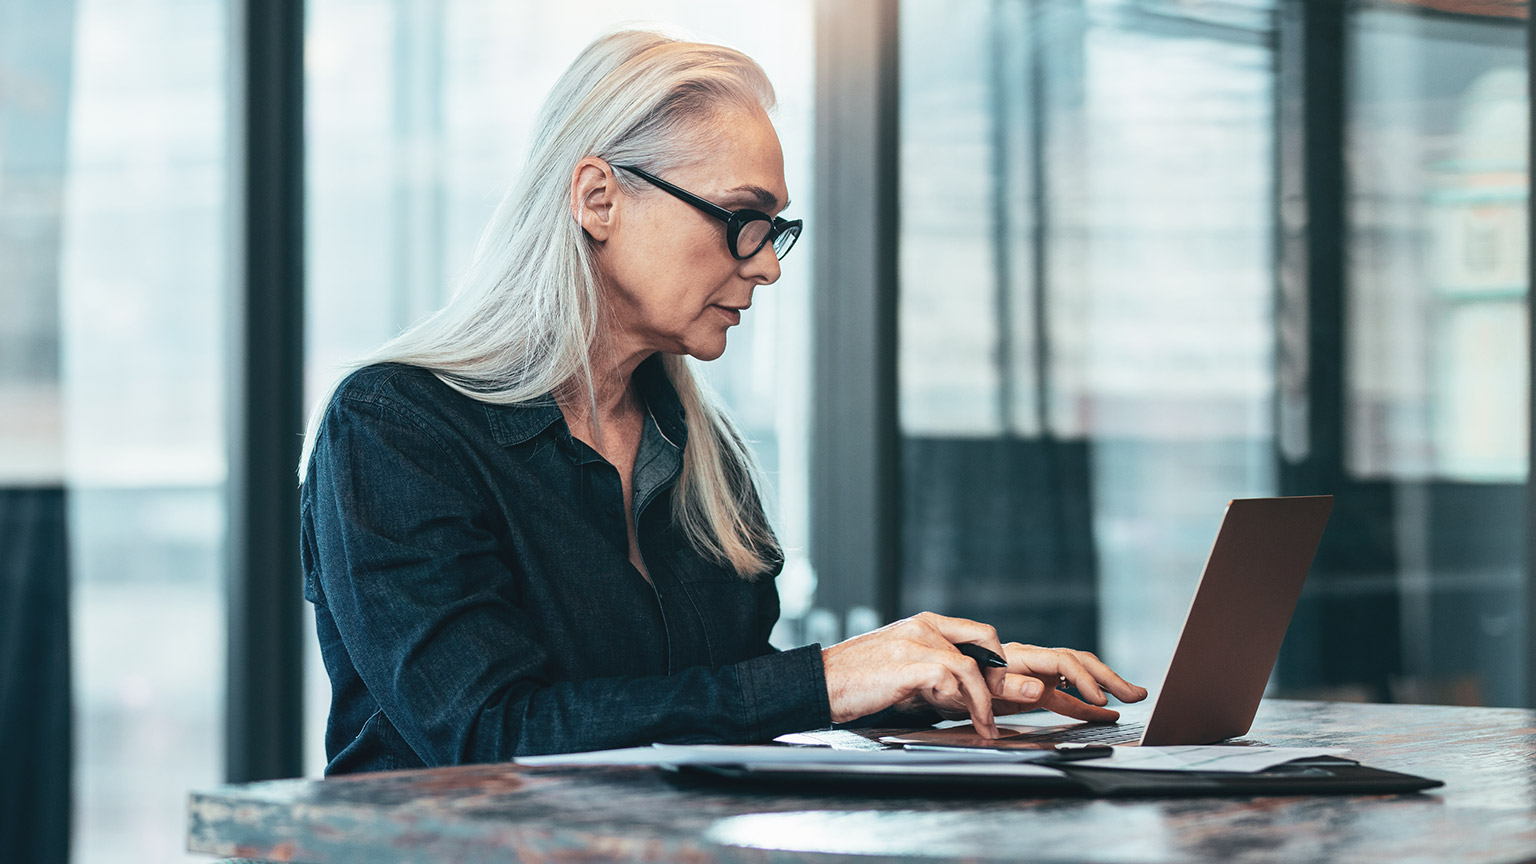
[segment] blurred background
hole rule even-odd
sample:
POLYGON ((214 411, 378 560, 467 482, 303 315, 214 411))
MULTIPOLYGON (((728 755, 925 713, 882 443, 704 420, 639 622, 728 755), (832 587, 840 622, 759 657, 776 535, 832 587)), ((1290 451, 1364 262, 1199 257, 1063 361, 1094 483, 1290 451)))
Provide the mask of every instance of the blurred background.
MULTIPOLYGON (((1338 503, 1269 691, 1274 696, 1531 707, 1530 447, 1528 3, 1490 0, 890 0, 868 21, 837 0, 781 0, 771 7, 700 0, 554 3, 465 0, 310 0, 302 5, 302 109, 286 121, 299 142, 302 348, 293 410, 307 412, 344 364, 445 302, 499 196, 516 174, 535 111, 560 71, 594 35, 639 17, 747 51, 775 81, 788 185, 808 232, 706 373, 735 409, 770 474, 776 523, 788 550, 778 646, 833 641, 923 609, 987 619, 1013 640, 1091 648, 1134 681, 1157 685, 1227 499, 1330 492, 1338 503), (853 374, 833 345, 875 345, 869 421, 834 417, 817 397, 853 374), (883 266, 838 278, 861 219, 885 225, 865 245, 883 266), (831 176, 846 159, 883 165, 864 201, 831 176), (878 503, 834 518, 827 477, 878 503), (869 470, 816 455, 878 441, 869 470), (868 123, 837 106, 873 79, 868 123)), ((268 411, 242 382, 265 347, 246 335, 246 169, 253 150, 244 76, 261 63, 237 0, 0 0, 0 782, 0 860, 162 862, 182 859, 186 790, 253 776, 230 733, 230 657, 259 656, 268 634, 248 630, 231 572, 250 545, 275 544, 296 568, 266 574, 266 591, 303 623, 294 541, 248 533, 249 485, 230 480, 251 444, 230 419, 268 411)), ((328 688, 311 633, 279 631, 295 696, 273 696, 299 727, 268 774, 321 773, 328 688)))

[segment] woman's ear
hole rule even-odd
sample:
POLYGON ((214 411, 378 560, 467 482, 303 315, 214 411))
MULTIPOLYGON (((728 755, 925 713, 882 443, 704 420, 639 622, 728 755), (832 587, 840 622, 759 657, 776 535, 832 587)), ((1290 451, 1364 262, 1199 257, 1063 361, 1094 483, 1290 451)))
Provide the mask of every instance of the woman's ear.
POLYGON ((596 157, 585 157, 576 164, 571 183, 571 214, 581 228, 595 240, 601 242, 607 240, 612 230, 616 204, 619 197, 617 183, 611 166, 603 160, 596 157))

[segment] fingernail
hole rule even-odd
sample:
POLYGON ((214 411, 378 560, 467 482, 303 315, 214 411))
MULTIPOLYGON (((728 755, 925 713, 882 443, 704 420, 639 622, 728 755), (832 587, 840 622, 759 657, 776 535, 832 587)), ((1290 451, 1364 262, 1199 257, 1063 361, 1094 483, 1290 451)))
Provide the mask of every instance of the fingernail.
POLYGON ((1031 680, 1024 683, 1022 688, 1024 697, 1031 700, 1038 698, 1042 695, 1044 689, 1042 682, 1035 680, 1031 680))

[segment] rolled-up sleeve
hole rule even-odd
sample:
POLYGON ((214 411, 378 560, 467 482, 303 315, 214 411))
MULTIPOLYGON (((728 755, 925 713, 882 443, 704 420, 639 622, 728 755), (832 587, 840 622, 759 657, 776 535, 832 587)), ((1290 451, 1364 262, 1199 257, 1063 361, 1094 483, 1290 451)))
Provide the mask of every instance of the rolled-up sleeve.
POLYGON ((426 765, 499 761, 522 755, 602 749, 656 742, 761 742, 784 732, 829 726, 830 714, 819 645, 771 653, 720 667, 694 666, 670 675, 550 680, 548 656, 529 614, 506 588, 516 576, 494 531, 483 484, 452 440, 410 404, 343 394, 334 400, 323 421, 307 481, 319 585, 313 598, 327 607, 348 657, 384 717, 426 765))

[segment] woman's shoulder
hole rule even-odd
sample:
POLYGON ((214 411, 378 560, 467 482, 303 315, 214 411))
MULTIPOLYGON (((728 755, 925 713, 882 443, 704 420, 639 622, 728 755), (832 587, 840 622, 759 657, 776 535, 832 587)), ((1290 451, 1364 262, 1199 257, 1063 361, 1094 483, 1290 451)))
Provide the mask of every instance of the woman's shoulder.
POLYGON ((382 415, 393 415, 400 419, 408 419, 418 426, 438 428, 445 424, 460 425, 453 418, 474 416, 473 402, 437 377, 431 370, 402 363, 380 363, 362 367, 345 376, 337 385, 327 405, 321 431, 338 417, 363 420, 382 415))
POLYGON ((429 370, 416 366, 394 362, 374 364, 362 367, 345 376, 337 386, 332 398, 333 402, 347 400, 378 403, 417 403, 425 399, 440 399, 455 392, 429 370))
POLYGON ((465 419, 466 411, 454 400, 463 398, 430 370, 397 362, 362 366, 338 381, 315 431, 307 477, 316 479, 318 484, 304 483, 306 488, 328 488, 327 494, 343 494, 337 490, 365 485, 396 490, 402 485, 429 486, 428 478, 457 478, 462 488, 473 482, 474 451, 484 449, 485 434, 465 419))

